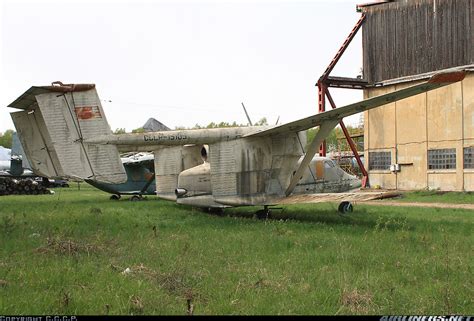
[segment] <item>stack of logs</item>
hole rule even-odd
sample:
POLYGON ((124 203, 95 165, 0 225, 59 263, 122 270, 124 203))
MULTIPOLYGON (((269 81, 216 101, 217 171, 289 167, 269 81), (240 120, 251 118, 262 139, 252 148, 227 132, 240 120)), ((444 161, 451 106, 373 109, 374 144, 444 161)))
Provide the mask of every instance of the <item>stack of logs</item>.
POLYGON ((1 177, 0 180, 0 195, 29 195, 48 194, 52 193, 41 183, 31 179, 17 179, 5 177, 1 177))

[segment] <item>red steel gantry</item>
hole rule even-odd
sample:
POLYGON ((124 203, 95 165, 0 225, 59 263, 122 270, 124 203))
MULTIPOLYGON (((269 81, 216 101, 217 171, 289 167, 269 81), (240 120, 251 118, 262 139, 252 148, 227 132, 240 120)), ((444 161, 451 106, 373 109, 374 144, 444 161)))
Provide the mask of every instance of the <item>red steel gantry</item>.
MULTIPOLYGON (((325 106, 327 97, 332 108, 336 108, 336 106, 329 91, 329 87, 356 89, 363 89, 367 86, 367 82, 358 78, 334 77, 329 76, 329 75, 355 36, 365 20, 365 13, 362 13, 361 17, 344 42, 322 75, 317 82, 318 90, 318 111, 323 113, 326 109, 325 106)), ((362 181, 362 187, 367 187, 368 183, 368 174, 357 151, 357 149, 342 119, 339 124, 355 157, 363 176, 362 181)), ((324 140, 320 147, 319 155, 326 156, 326 143, 324 140)))

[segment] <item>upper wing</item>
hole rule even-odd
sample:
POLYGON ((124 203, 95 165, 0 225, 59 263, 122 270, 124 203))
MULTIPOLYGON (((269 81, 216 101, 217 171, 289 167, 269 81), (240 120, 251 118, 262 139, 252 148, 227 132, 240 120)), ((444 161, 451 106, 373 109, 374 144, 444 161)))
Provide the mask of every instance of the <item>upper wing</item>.
POLYGON ((430 78, 427 82, 413 86, 390 93, 371 98, 355 103, 334 109, 275 127, 246 135, 245 137, 256 136, 261 136, 283 134, 302 131, 318 126, 328 121, 338 121, 345 117, 365 111, 412 96, 435 89, 445 86, 464 79, 465 75, 465 71, 456 71, 454 72, 438 73, 430 78))

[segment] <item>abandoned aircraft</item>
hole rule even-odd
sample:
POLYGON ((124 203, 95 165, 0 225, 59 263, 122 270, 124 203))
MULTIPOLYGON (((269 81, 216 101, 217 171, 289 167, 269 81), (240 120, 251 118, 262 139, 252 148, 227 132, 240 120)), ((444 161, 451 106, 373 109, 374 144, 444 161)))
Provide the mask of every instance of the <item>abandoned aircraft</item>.
POLYGON ((141 200, 143 195, 155 195, 154 172, 154 155, 151 153, 142 152, 138 153, 133 153, 122 155, 121 160, 128 179, 123 183, 110 183, 99 181, 92 179, 85 179, 86 182, 95 187, 101 190, 111 194, 110 199, 113 200, 119 200, 122 195, 132 195, 130 199, 132 201, 136 201, 141 200))
POLYGON ((462 71, 435 74, 426 82, 281 125, 269 126, 165 131, 115 135, 111 133, 94 84, 55 85, 30 88, 8 107, 24 109, 10 114, 35 171, 49 177, 76 177, 116 184, 126 182, 127 176, 119 156, 119 151, 154 151, 155 161, 156 195, 161 198, 203 208, 221 208, 252 205, 265 207, 259 214, 268 215, 271 205, 341 200, 342 210, 349 209, 350 201, 360 201, 374 198, 373 193, 329 193, 347 191, 357 186, 356 180, 346 174, 334 171, 335 184, 325 173, 329 174, 332 164, 314 157, 321 143, 342 118, 462 80, 466 74, 462 71), (304 131, 317 126, 319 130, 305 152, 301 143, 304 131), (305 175, 313 176, 309 181, 301 181, 305 175), (314 176, 307 173, 309 167, 314 170, 314 176))
MULTIPOLYGON (((121 156, 122 163, 127 176, 127 181, 119 184, 102 182, 92 179, 85 179, 86 182, 99 189, 112 194, 110 198, 112 200, 119 200, 122 195, 132 195, 130 199, 132 201, 136 201, 141 200, 143 195, 155 195, 156 188, 154 170, 154 154, 147 152, 141 152, 137 153, 127 153, 121 156)), ((153 118, 149 118, 146 123, 142 126, 143 132, 166 131, 171 130, 165 125, 153 118)))
MULTIPOLYGON (((12 148, 5 154, 7 155, 2 155, 2 159, 0 161, 0 176, 8 176, 21 178, 22 177, 33 177, 35 176, 32 171, 29 163, 26 157, 17 134, 18 133, 12 133, 12 148)), ((8 149, 4 149, 5 151, 8 149)))

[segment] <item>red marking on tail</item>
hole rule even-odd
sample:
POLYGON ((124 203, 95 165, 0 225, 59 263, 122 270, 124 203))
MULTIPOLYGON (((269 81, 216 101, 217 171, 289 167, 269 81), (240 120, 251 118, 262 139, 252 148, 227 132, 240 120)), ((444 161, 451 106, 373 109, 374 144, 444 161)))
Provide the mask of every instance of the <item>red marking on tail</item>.
POLYGON ((93 119, 102 118, 100 111, 98 106, 85 106, 81 107, 75 107, 75 111, 76 115, 79 120, 88 120, 93 119))

